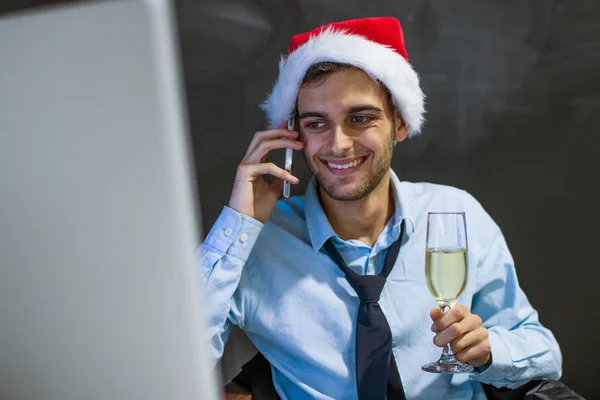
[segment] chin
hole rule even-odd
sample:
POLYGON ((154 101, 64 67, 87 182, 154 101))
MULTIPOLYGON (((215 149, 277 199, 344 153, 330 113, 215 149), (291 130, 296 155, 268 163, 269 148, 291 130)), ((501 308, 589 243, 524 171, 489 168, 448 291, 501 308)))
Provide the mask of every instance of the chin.
POLYGON ((366 188, 360 186, 362 185, 352 184, 348 185, 340 184, 333 184, 329 182, 322 182, 317 178, 320 186, 325 192, 328 196, 335 200, 340 201, 355 201, 360 200, 367 196, 371 191, 366 188))

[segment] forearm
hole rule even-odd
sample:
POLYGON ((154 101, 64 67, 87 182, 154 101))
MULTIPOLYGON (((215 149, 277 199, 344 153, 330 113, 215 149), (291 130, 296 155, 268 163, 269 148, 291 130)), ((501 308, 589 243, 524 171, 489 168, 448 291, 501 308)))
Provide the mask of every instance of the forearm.
POLYGON ((206 306, 208 330, 212 345, 212 351, 215 363, 219 360, 232 325, 239 325, 243 327, 244 319, 244 295, 246 287, 244 269, 255 242, 262 228, 262 224, 250 218, 244 216, 227 207, 225 207, 198 251, 198 271, 204 294, 206 306))
POLYGON ((519 284, 514 262, 501 231, 486 213, 482 211, 475 219, 480 235, 474 239, 475 249, 473 259, 477 266, 476 292, 473 298, 472 312, 480 316, 484 326, 488 331, 491 348, 492 363, 485 371, 473 375, 474 379, 499 387, 517 387, 531 380, 542 379, 558 379, 562 373, 562 357, 559 346, 551 331, 540 323, 537 312, 533 307, 519 284))
POLYGON ((536 312, 532 310, 529 316, 521 323, 510 329, 501 325, 490 326, 488 330, 492 351, 492 363, 486 370, 473 376, 474 379, 499 387, 507 387, 512 388, 517 387, 531 380, 559 379, 562 373, 562 355, 558 344, 551 331, 543 327, 538 321, 536 312))

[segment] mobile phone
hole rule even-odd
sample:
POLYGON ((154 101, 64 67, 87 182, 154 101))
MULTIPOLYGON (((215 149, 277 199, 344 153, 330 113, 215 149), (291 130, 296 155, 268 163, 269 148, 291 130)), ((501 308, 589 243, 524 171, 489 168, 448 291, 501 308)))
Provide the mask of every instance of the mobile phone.
MULTIPOLYGON (((286 148, 285 155, 285 160, 284 169, 290 173, 292 168, 292 160, 293 150, 289 148, 286 148)), ((290 192, 291 186, 290 182, 284 180, 283 195, 286 199, 290 196, 290 192)), ((288 120, 288 130, 293 131, 295 122, 293 115, 288 120)))

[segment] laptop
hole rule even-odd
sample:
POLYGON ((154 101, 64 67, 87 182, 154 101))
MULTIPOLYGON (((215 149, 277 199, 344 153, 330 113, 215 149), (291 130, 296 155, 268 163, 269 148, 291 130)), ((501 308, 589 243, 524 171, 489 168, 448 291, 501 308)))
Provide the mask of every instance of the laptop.
POLYGON ((0 17, 0 399, 55 400, 217 399, 218 385, 211 366, 209 340, 205 333, 202 294, 195 272, 195 255, 202 238, 187 129, 172 6, 167 0, 122 0, 74 4, 0 17))

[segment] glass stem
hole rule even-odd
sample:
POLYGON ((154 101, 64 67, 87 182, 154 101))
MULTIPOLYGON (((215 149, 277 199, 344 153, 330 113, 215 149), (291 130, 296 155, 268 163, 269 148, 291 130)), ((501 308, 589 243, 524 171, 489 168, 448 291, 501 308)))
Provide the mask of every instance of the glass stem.
MULTIPOLYGON (((447 345, 442 348, 442 359, 446 359, 454 357, 450 344, 447 345)), ((440 305, 440 309, 442 313, 442 314, 446 314, 451 308, 450 304, 444 303, 446 304, 440 305)))

